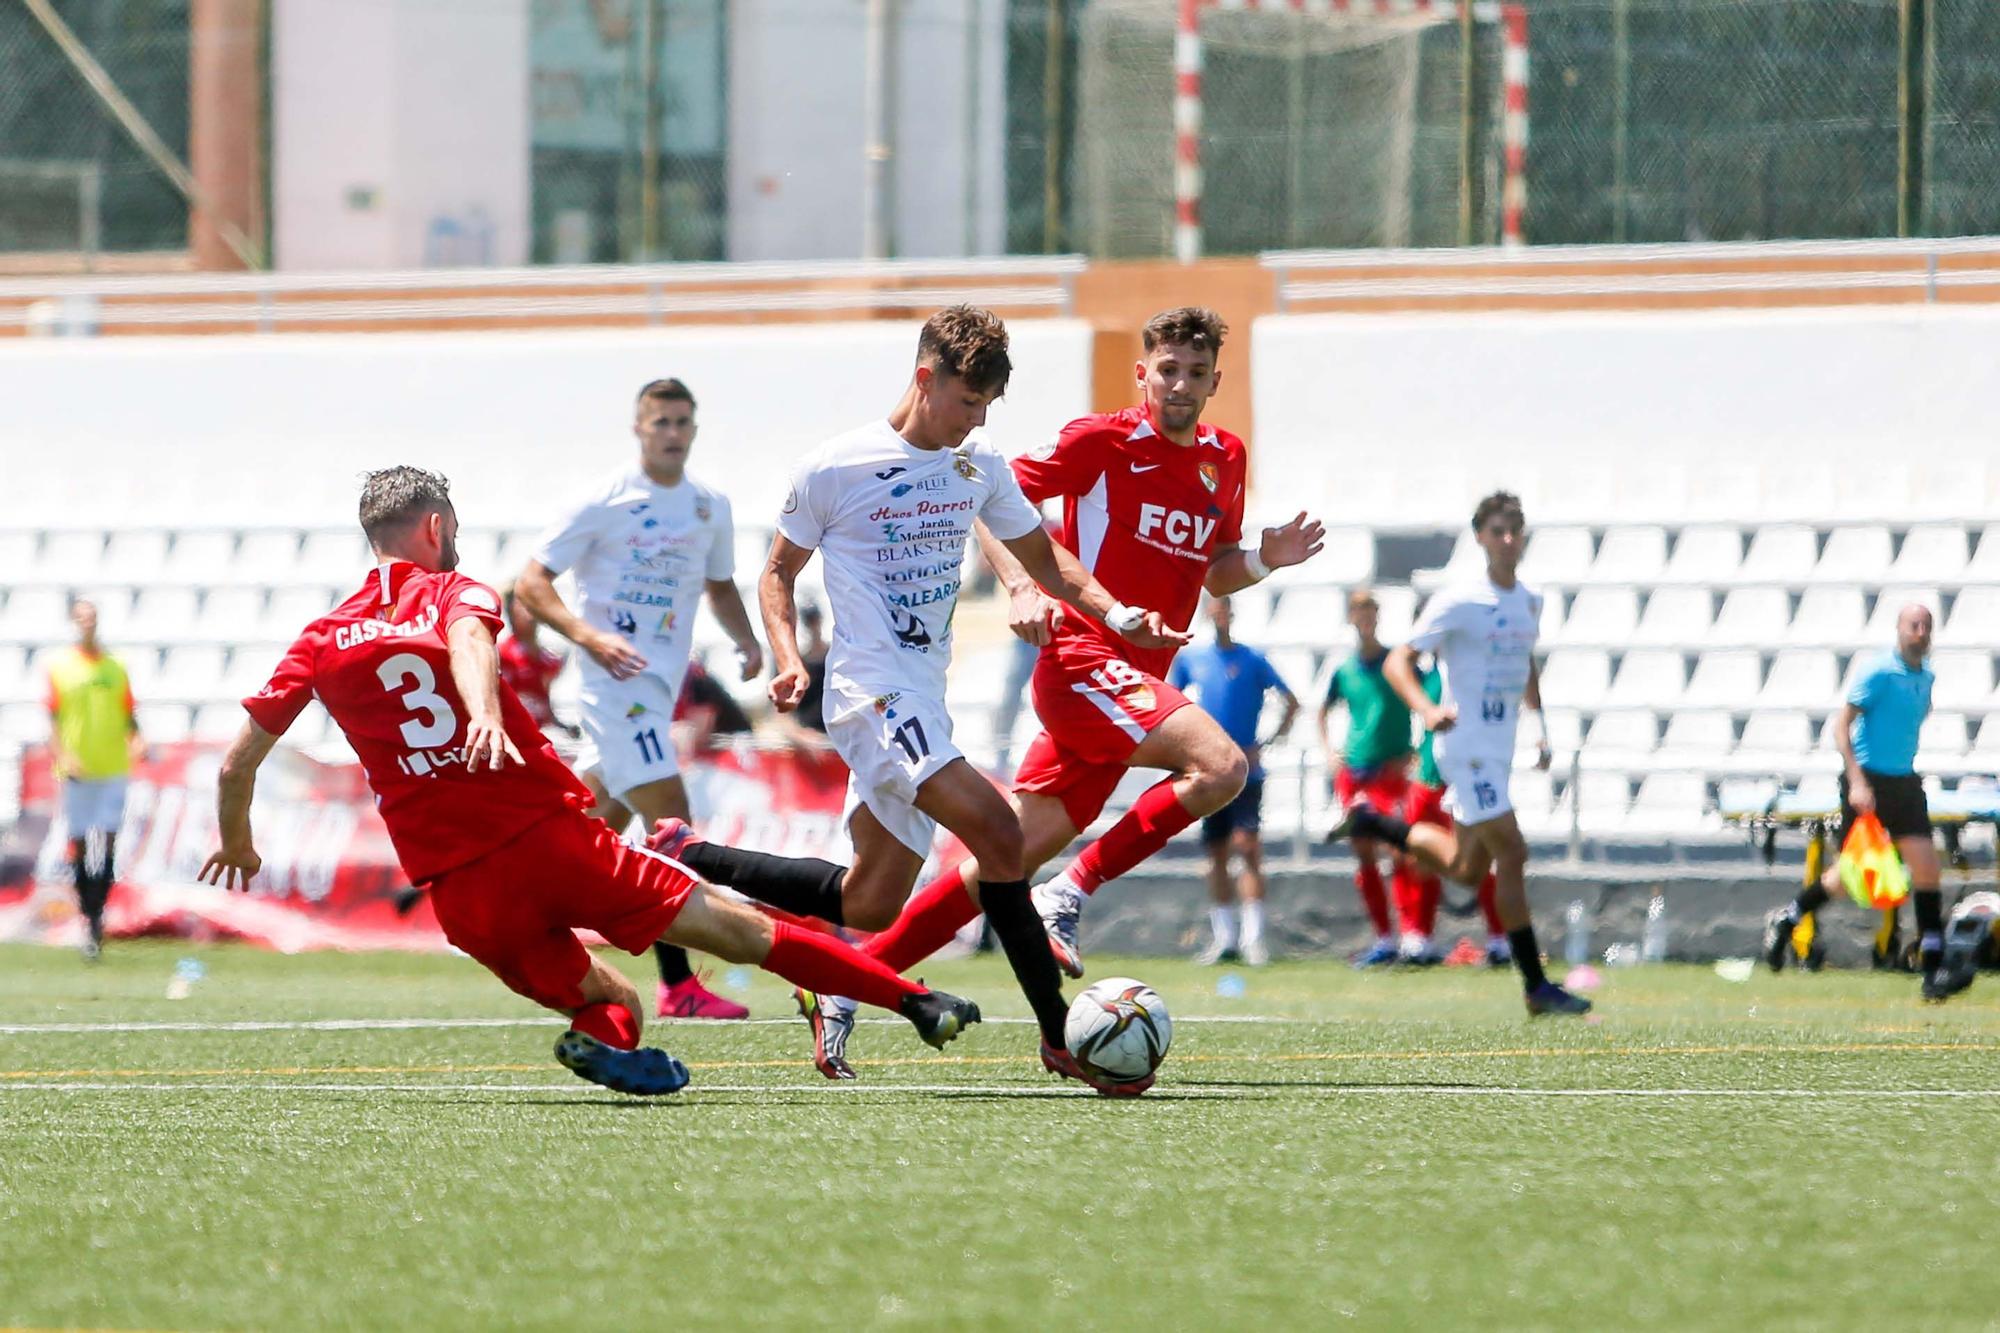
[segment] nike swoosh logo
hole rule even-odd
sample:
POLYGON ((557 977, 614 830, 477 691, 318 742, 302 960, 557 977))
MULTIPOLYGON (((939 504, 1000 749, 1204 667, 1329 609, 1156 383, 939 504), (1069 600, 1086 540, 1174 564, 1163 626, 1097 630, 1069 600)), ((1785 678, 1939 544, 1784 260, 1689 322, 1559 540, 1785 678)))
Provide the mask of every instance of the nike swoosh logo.
POLYGON ((1154 470, 1162 465, 1157 465, 1159 464, 1142 466, 1137 464, 1131 464, 1131 473, 1138 474, 1154 470))

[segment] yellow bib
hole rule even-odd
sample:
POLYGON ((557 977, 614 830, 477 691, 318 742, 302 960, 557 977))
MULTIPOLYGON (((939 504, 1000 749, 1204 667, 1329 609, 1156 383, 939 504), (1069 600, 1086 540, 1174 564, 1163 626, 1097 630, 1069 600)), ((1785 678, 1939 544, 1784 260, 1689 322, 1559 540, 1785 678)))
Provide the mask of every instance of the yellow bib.
POLYGON ((50 664, 49 675, 57 736, 62 747, 79 767, 75 775, 89 780, 126 776, 130 768, 129 736, 132 726, 129 685, 124 666, 107 653, 92 657, 71 646, 57 654, 50 664))

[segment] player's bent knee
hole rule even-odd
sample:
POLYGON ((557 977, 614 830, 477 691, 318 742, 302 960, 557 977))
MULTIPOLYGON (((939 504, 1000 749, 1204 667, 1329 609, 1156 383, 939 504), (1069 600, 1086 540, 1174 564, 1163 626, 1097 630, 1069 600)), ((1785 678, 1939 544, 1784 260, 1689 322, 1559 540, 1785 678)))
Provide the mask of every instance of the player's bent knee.
POLYGON ((671 943, 711 954, 725 962, 755 965, 762 962, 769 952, 774 938, 772 920, 754 908, 699 888, 684 906, 665 938, 671 943))

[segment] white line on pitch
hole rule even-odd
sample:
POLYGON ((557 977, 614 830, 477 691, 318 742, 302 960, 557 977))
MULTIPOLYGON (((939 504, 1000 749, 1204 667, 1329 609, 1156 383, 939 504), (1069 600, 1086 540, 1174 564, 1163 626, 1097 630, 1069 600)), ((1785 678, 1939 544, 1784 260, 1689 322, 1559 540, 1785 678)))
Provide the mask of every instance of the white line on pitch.
MULTIPOLYGON (((2000 1100, 2000 1089, 1878 1089, 1636 1088, 1548 1089, 1501 1086, 1492 1087, 1272 1085, 1262 1088, 1218 1088, 1164 1084, 1157 1091, 1171 1098, 1269 1100, 1289 1096, 1386 1096, 1614 1099, 1683 1098, 1800 1100, 1853 1099, 1936 1100, 2000 1100)), ((455 1094, 599 1094, 587 1083, 452 1084, 370 1083, 211 1082, 148 1083, 144 1082, 0 1082, 0 1092, 290 1092, 455 1094)), ((1027 1084, 694 1084, 677 1096, 682 1099, 708 1094, 848 1096, 899 1094, 989 1096, 1095 1096, 1089 1089, 1027 1084)))
MULTIPOLYGON (((175 1032, 347 1031, 549 1027, 563 1022, 559 1016, 508 1018, 401 1018, 283 1021, 143 1022, 0 1024, 0 1035, 24 1035, 175 1032)), ((1334 1021, 1291 1017, 1251 1015, 1175 1016, 1174 1022, 1184 1024, 1292 1024, 1334 1021)), ((651 1022, 721 1027, 796 1026, 802 1021, 794 1017, 739 1020, 662 1019, 651 1022)), ((1025 1025, 1035 1021, 1028 1017, 1001 1016, 983 1019, 988 1025, 1025 1025)), ((869 1016, 857 1020, 863 1023, 889 1025, 906 1023, 902 1018, 869 1016)))

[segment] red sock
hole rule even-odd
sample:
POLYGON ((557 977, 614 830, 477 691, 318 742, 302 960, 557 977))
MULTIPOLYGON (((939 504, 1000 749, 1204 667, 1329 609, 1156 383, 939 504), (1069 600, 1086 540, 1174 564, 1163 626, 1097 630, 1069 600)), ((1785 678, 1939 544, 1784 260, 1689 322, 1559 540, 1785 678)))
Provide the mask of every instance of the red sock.
POLYGON ((1441 897, 1442 881, 1437 876, 1424 874, 1421 877, 1422 890, 1420 911, 1421 931, 1427 936, 1434 934, 1441 897))
POLYGON ((961 869, 955 866, 918 890, 907 903, 896 921, 861 947, 861 952, 897 973, 906 972, 949 942, 959 930, 979 914, 979 909, 965 889, 961 869))
POLYGON ((910 983, 875 959, 865 956, 839 940, 775 921, 772 947, 761 967, 811 991, 846 996, 875 1007, 896 1011, 906 996, 924 993, 922 988, 910 983))
POLYGON ((1396 908, 1402 930, 1428 936, 1431 932, 1424 918, 1425 877, 1407 858, 1399 857, 1394 861, 1391 878, 1396 908))
POLYGON ((1482 881, 1478 889, 1478 900, 1490 936, 1498 937, 1506 933, 1501 921, 1497 907, 1497 879, 1493 873, 1489 872, 1482 881))
POLYGON ((1379 868, 1373 861, 1363 860, 1358 865, 1355 878, 1358 892, 1378 937, 1387 937, 1391 930, 1388 902, 1379 868))
POLYGON ((1087 847, 1065 871, 1072 884, 1088 896, 1104 883, 1123 875, 1163 848, 1174 835, 1191 824, 1196 817, 1184 808, 1173 790, 1173 779, 1167 779, 1146 790, 1120 820, 1087 847))
POLYGON ((639 1023, 631 1011, 623 1005, 601 1002, 582 1006, 571 1017, 571 1028, 592 1037, 605 1044, 623 1050, 631 1050, 637 1047, 639 1035, 639 1023))

